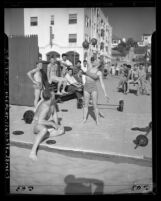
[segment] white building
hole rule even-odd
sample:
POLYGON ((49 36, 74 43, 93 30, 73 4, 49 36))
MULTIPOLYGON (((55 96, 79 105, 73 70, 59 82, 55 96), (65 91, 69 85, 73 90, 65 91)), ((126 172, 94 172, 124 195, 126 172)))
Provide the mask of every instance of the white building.
POLYGON ((113 34, 112 41, 112 48, 114 48, 118 46, 121 42, 121 39, 118 37, 114 35, 113 34))
MULTIPOLYGON (((74 52, 79 55, 79 59, 82 60, 86 57, 85 54, 86 50, 82 46, 82 44, 85 39, 89 41, 94 37, 98 40, 97 44, 94 48, 87 50, 90 51, 93 49, 97 51, 106 56, 111 57, 112 29, 107 18, 104 14, 100 8, 24 8, 22 17, 23 19, 23 23, 24 35, 32 35, 30 34, 38 35, 38 41, 39 51, 42 55, 42 59, 46 61, 48 53, 57 52, 60 56, 64 53, 74 52)), ((5 22, 6 27, 5 32, 7 35, 11 35, 12 31, 8 27, 6 24, 9 23, 9 18, 6 14, 5 20, 8 19, 5 22)), ((11 13, 11 9, 5 9, 6 13, 11 13)), ((12 8, 12 20, 15 16, 12 8)), ((14 30, 15 35, 16 30, 14 30)))
POLYGON ((150 34, 143 34, 142 37, 141 41, 140 41, 136 44, 139 44, 137 45, 141 47, 151 45, 151 39, 152 35, 150 34))

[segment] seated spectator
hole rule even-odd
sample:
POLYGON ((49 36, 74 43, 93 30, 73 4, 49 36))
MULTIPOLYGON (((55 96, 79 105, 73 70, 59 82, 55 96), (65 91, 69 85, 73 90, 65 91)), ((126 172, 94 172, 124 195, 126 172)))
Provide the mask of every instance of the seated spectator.
MULTIPOLYGON (((128 65, 124 64, 123 67, 120 72, 120 81, 119 81, 117 89, 119 90, 120 87, 124 88, 124 83, 125 85, 128 81, 129 79, 130 81, 131 75, 131 65, 128 65)), ((125 91, 124 92, 125 94, 125 91)))
POLYGON ((58 65, 56 59, 52 57, 50 60, 50 62, 47 67, 47 76, 49 84, 51 84, 53 82, 58 83, 57 93, 58 95, 62 95, 62 93, 66 93, 65 90, 65 88, 67 84, 66 79, 62 77, 58 77, 57 74, 58 65), (62 92, 59 90, 61 90, 61 86, 63 85, 62 92))
POLYGON ((146 78, 146 74, 145 69, 143 65, 144 64, 140 64, 139 69, 139 74, 140 86, 142 91, 142 95, 145 91, 145 94, 150 94, 148 92, 146 78))
POLYGON ((120 68, 118 64, 117 64, 116 68, 115 71, 116 69, 115 75, 118 76, 119 74, 119 72, 120 68))
POLYGON ((83 85, 76 81, 76 80, 73 75, 73 69, 69 68, 67 74, 66 72, 65 78, 67 81, 67 87, 68 85, 67 90, 68 92, 72 92, 76 94, 77 100, 77 109, 80 103, 82 103, 83 85))
MULTIPOLYGON (((137 84, 137 92, 139 92, 139 90, 138 90, 140 87, 140 78, 139 71, 137 66, 134 66, 134 67, 131 73, 131 79, 128 79, 127 84, 127 89, 126 94, 129 93, 129 85, 132 84, 137 84)), ((138 96, 138 93, 137 94, 138 96)))
POLYGON ((81 69, 81 61, 79 59, 73 69, 73 73, 74 75, 78 73, 81 69))
POLYGON ((151 65, 149 63, 147 71, 147 79, 150 83, 151 85, 151 65))
POLYGON ((62 70, 61 73, 62 71, 61 77, 64 77, 66 73, 68 67, 69 68, 70 67, 71 69, 73 65, 67 58, 67 54, 62 54, 62 60, 60 60, 61 68, 62 66, 62 70))

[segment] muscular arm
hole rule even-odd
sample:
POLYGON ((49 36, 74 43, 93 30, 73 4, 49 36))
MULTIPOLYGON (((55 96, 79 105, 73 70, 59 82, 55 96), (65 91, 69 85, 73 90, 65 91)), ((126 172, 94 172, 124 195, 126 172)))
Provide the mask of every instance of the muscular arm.
POLYGON ((27 73, 27 75, 33 83, 37 83, 34 79, 33 75, 34 77, 34 75, 38 70, 39 69, 34 69, 30 71, 27 73))

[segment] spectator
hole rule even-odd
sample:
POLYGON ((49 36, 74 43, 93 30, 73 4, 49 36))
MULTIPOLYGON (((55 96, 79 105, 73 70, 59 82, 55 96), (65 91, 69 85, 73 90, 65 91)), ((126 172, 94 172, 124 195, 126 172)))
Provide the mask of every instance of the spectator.
POLYGON ((127 82, 127 89, 126 94, 129 93, 129 84, 135 83, 136 85, 137 83, 137 94, 138 96, 140 86, 140 82, 139 77, 140 79, 138 67, 136 66, 134 66, 134 68, 132 72, 131 73, 131 80, 130 78, 127 82))
POLYGON ((145 94, 150 94, 148 92, 146 80, 146 76, 145 67, 144 68, 143 64, 140 64, 139 70, 139 74, 140 86, 142 91, 142 95, 145 91, 145 94))
POLYGON ((114 75, 115 75, 115 67, 116 66, 112 65, 111 70, 111 74, 114 75))
POLYGON ((119 74, 119 69, 120 69, 118 64, 117 63, 116 70, 116 76, 120 75, 119 74))
POLYGON ((42 67, 42 63, 41 61, 36 63, 36 68, 35 68, 27 73, 27 75, 33 83, 34 91, 35 98, 34 101, 34 110, 36 110, 36 108, 41 97, 41 94, 43 90, 42 74, 41 71, 42 67))
POLYGON ((67 90, 68 92, 72 92, 76 94, 77 100, 77 108, 79 108, 79 104, 83 102, 82 99, 82 95, 83 89, 82 85, 78 82, 76 80, 73 75, 73 69, 71 68, 69 68, 67 74, 66 72, 65 78, 67 81, 67 87, 68 85, 67 90))
POLYGON ((58 65, 56 59, 52 57, 50 60, 50 62, 47 67, 47 76, 49 84, 51 84, 53 82, 58 83, 57 92, 58 95, 62 95, 62 93, 66 93, 65 91, 66 83, 67 85, 66 79, 62 77, 58 77, 57 74, 58 65), (60 92, 61 87, 63 84, 62 92, 60 92))
POLYGON ((68 67, 69 68, 70 67, 71 69, 73 65, 67 58, 67 54, 62 54, 62 60, 60 60, 60 62, 62 69, 61 77, 64 77, 66 73, 68 67))
POLYGON ((76 63, 76 66, 74 66, 73 71, 73 73, 74 75, 78 73, 81 69, 81 61, 79 59, 76 63))
MULTIPOLYGON (((84 60, 83 62, 83 66, 80 68, 85 72, 86 72, 88 67, 87 66, 87 60, 84 60)), ((86 76, 84 75, 82 75, 82 82, 84 86, 86 80, 86 76)))
MULTIPOLYGON (((120 73, 121 77, 120 76, 120 81, 119 81, 117 89, 119 90, 120 86, 124 89, 125 84, 126 84, 131 77, 131 65, 124 64, 123 67, 123 68, 120 73)), ((125 89, 124 92, 125 94, 125 89)))
POLYGON ((81 62, 82 61, 78 60, 76 65, 73 69, 73 75, 77 82, 82 83, 83 83, 82 76, 81 62))

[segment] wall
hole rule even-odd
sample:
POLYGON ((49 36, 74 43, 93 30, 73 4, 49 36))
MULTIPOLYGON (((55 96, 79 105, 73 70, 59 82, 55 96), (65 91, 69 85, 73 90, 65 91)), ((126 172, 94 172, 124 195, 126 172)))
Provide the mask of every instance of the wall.
POLYGON ((8 36, 11 35, 24 35, 24 9, 22 8, 5 8, 4 11, 4 31, 8 36))
POLYGON ((60 53, 61 54, 65 52, 73 50, 78 52, 78 53, 82 55, 83 30, 83 23, 84 9, 82 8, 36 8, 38 9, 32 8, 29 9, 27 8, 24 9, 25 23, 25 34, 37 34, 38 36, 38 42, 40 53, 41 53, 44 60, 46 60, 46 53, 50 52, 51 51, 56 51, 60 53), (50 16, 54 14, 54 19, 53 32, 54 36, 55 36, 53 40, 53 47, 50 46, 49 41, 49 36, 50 30, 49 32, 50 22, 50 16), (69 45, 68 40, 68 35, 74 33, 78 34, 77 35, 77 44, 73 46, 69 45), (74 13, 78 13, 77 24, 72 24, 72 25, 68 23, 69 15, 70 14, 76 14, 74 13), (38 26, 32 27, 30 25, 30 17, 34 16, 39 18, 38 19, 38 26))

